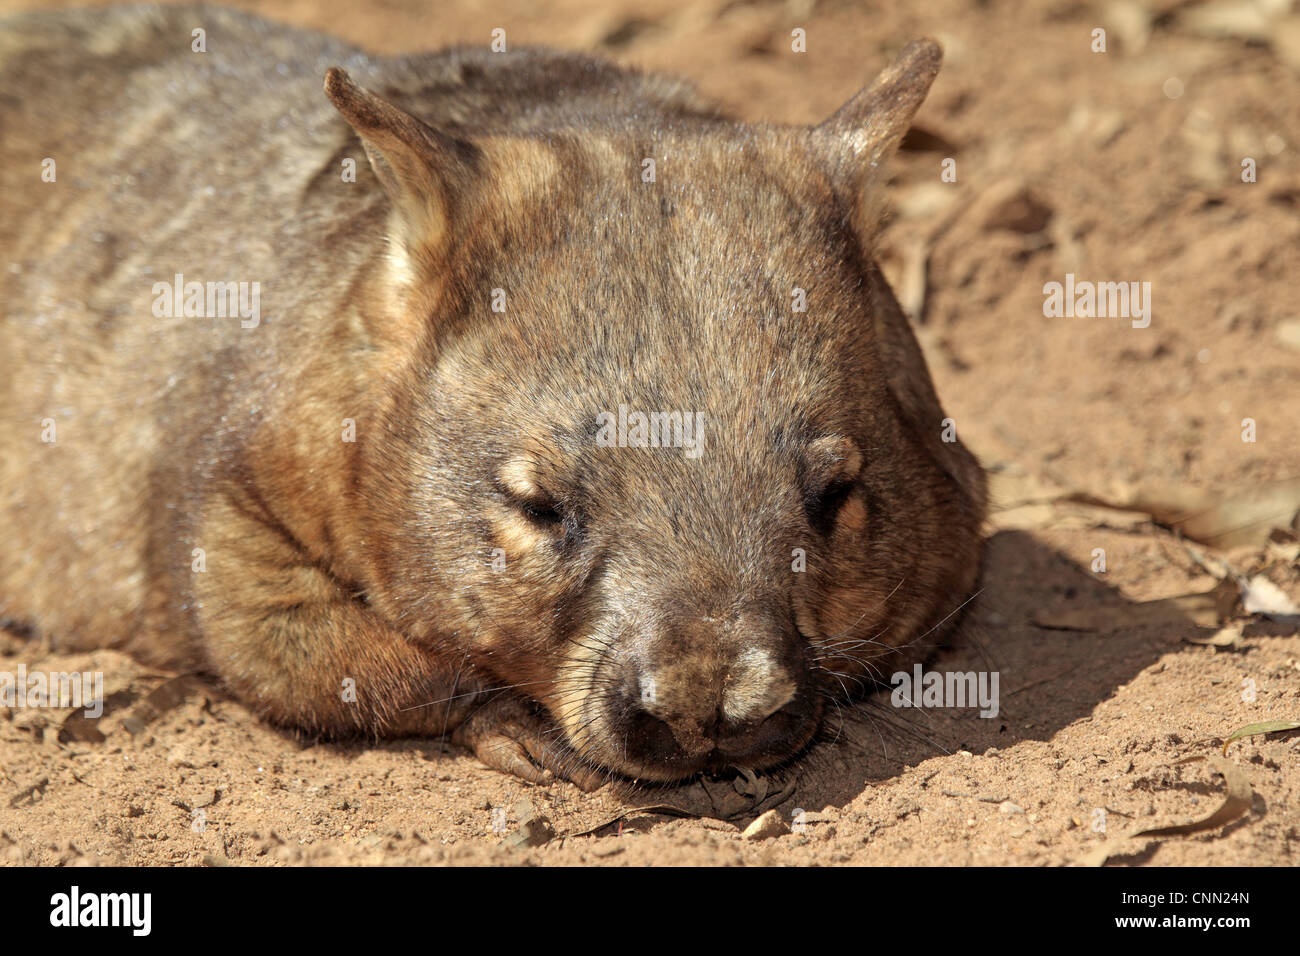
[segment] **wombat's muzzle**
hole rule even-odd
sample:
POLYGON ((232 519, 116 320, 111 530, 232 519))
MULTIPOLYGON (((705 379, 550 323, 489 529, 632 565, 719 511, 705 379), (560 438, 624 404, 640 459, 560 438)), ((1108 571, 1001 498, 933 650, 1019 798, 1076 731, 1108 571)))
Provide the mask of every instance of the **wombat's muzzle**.
POLYGON ((760 769, 785 760, 801 749, 810 739, 816 728, 811 708, 791 704, 755 724, 731 725, 720 720, 706 727, 670 723, 643 711, 635 712, 629 717, 626 752, 628 759, 638 765, 663 769, 675 776, 684 776, 700 770, 720 770, 733 765, 760 769))
POLYGON ((607 728, 619 742, 629 765, 643 769, 641 775, 668 778, 687 776, 694 772, 736 766, 758 769, 783 761, 802 749, 815 733, 821 711, 802 662, 780 660, 764 651, 743 651, 724 665, 677 660, 658 665, 631 665, 613 688, 607 707, 607 728))

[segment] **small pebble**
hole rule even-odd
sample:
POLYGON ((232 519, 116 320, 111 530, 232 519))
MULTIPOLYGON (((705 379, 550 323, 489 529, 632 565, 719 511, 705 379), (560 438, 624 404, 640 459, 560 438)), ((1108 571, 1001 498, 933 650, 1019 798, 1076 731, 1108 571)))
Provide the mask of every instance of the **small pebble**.
POLYGON ((742 836, 745 840, 757 841, 779 836, 789 833, 790 831, 788 826, 777 810, 773 809, 764 813, 757 818, 743 831, 742 836))

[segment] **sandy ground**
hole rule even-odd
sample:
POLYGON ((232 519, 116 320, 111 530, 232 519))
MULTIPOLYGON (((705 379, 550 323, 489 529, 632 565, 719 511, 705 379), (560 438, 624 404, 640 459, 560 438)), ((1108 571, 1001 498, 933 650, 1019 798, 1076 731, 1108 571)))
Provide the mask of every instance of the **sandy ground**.
POLYGON ((712 779, 665 791, 525 786, 434 740, 331 746, 266 728, 212 685, 172 681, 114 653, 59 658, 0 635, 0 669, 104 671, 107 714, 91 726, 55 710, 0 709, 0 862, 44 864, 540 863, 555 864, 1289 864, 1300 847, 1300 734, 1283 732, 1232 742, 1227 758, 1252 788, 1235 820, 1186 836, 1132 835, 1209 816, 1224 799, 1225 781, 1204 762, 1174 765, 1183 757, 1213 755, 1233 729, 1263 720, 1300 720, 1300 639, 1296 617, 1267 618, 1231 604, 1239 580, 1262 574, 1294 602, 1300 599, 1292 484, 1249 542, 1219 533, 1249 521, 1177 498, 1188 493, 1258 502, 1269 483, 1300 477, 1300 311, 1293 296, 1300 254, 1300 13, 1280 3, 940 1, 909 4, 830 2, 467 2, 304 0, 239 5, 389 52, 486 41, 501 26, 512 42, 601 50, 621 61, 685 74, 744 118, 808 123, 830 114, 910 38, 930 33, 946 45, 946 65, 895 168, 883 261, 904 302, 915 312, 942 398, 964 438, 995 475, 986 578, 954 647, 940 651, 938 669, 998 671, 1001 712, 897 709, 883 695, 835 718, 819 746, 789 771, 755 781, 712 779), (1152 320, 1045 318, 1042 286, 1069 273, 1086 280, 1151 282, 1152 320), (795 832, 758 841, 741 835, 758 813, 773 807, 795 832), (1152 514, 1060 500, 1071 491, 1115 504, 1143 492, 1152 514), (1212 590, 1226 574, 1228 601, 1143 602, 1212 590), (1170 528, 1169 513, 1205 517, 1215 528, 1170 528), (792 28, 807 29, 807 54, 789 52, 792 28), (943 159, 955 158, 957 182, 939 182, 943 159), (1255 159, 1258 182, 1242 183, 1241 161, 1255 159), (1092 52, 1094 28, 1107 29, 1107 52, 1092 52), (1236 622, 1219 645, 1195 644, 1236 622), (1254 420, 1254 441, 1243 441, 1243 419, 1254 420))

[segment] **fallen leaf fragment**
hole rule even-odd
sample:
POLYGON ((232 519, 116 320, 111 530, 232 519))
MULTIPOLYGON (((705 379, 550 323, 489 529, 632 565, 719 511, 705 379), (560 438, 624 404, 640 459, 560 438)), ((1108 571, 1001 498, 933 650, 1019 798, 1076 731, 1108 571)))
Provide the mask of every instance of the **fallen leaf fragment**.
POLYGON ((1284 591, 1265 576, 1257 575, 1242 585, 1242 601, 1244 609, 1248 614, 1259 614, 1273 619, 1300 615, 1300 610, 1284 591))
POLYGON ((990 231, 1005 230, 1025 234, 1031 234, 1043 230, 1051 220, 1054 209, 1027 187, 1005 197, 986 215, 983 228, 990 231))
POLYGON ((1202 627, 1216 627, 1228 616, 1235 601, 1237 592, 1236 585, 1229 581, 1207 591, 1121 605, 1108 605, 1066 610, 1047 615, 1037 615, 1032 620, 1033 625, 1056 630, 1097 631, 1113 631, 1127 627, 1175 622, 1184 624, 1193 623, 1202 627))
POLYGON ((1195 756, 1176 761, 1175 765, 1207 760, 1224 778, 1227 786, 1227 793, 1222 805, 1210 815, 1202 819, 1182 824, 1140 831, 1132 836, 1169 836, 1186 835, 1218 828, 1238 818, 1248 810, 1253 799, 1253 793, 1249 780, 1236 765, 1218 757, 1212 756, 1195 756))
POLYGON ((1064 499, 1142 512, 1192 539, 1226 549, 1244 545, 1262 545, 1274 528, 1289 525, 1300 511, 1300 479, 1286 479, 1261 485, 1236 494, 1225 496, 1177 485, 1123 486, 1101 497, 1088 492, 1071 492, 1064 499))
POLYGON ((164 714, 180 705, 192 694, 203 688, 195 676, 183 675, 165 681, 146 696, 121 722, 121 726, 133 736, 137 735, 149 724, 164 714))
POLYGON ((593 834, 604 828, 639 814, 653 814, 692 819, 704 819, 698 813, 669 804, 655 804, 638 807, 630 808, 609 817, 594 825, 578 830, 568 831, 557 836, 561 838, 566 838, 585 836, 593 834))
POLYGON ((1277 720, 1250 724, 1240 728, 1226 738, 1223 745, 1223 753, 1226 755, 1229 744, 1234 741, 1248 736, 1300 729, 1300 721, 1288 720, 1277 720))
POLYGON ((556 833, 549 819, 544 816, 535 816, 521 824, 517 830, 504 839, 503 845, 514 847, 540 847, 555 838, 556 833))
POLYGON ((1209 637, 1198 637, 1192 636, 1184 637, 1185 642, 1199 645, 1219 647, 1235 647, 1240 646, 1243 634, 1243 629, 1241 625, 1237 624, 1222 628, 1209 637))
POLYGON ((26 788, 11 798, 9 805, 11 809, 16 809, 36 802, 38 798, 43 798, 50 781, 48 777, 43 777, 40 781, 26 788))
POLYGON ((66 717, 60 727, 57 738, 58 742, 64 744, 73 742, 92 743, 102 743, 107 740, 106 735, 99 729, 98 718, 87 717, 83 711, 75 710, 66 717))

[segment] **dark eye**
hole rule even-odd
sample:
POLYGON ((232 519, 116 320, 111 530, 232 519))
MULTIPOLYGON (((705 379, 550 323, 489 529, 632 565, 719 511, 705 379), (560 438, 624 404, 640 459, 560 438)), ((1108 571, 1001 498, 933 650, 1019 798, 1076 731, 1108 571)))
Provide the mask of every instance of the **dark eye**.
POLYGON ((562 524, 564 519, 557 505, 548 499, 531 499, 520 502, 520 509, 527 518, 537 524, 550 527, 562 524))
POLYGON ((816 530, 824 534, 833 528, 836 517, 854 490, 854 482, 847 480, 835 480, 820 491, 805 496, 805 508, 810 525, 816 530))

